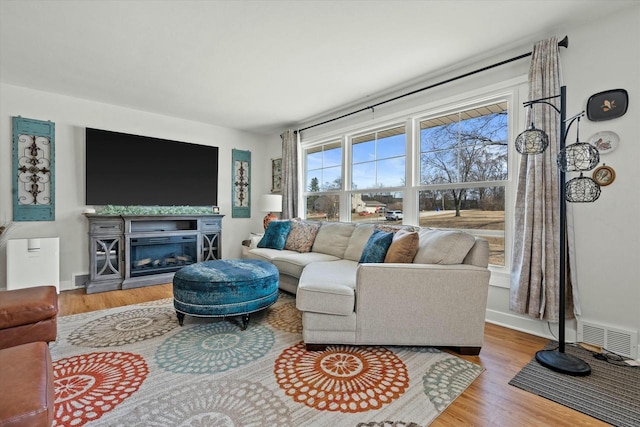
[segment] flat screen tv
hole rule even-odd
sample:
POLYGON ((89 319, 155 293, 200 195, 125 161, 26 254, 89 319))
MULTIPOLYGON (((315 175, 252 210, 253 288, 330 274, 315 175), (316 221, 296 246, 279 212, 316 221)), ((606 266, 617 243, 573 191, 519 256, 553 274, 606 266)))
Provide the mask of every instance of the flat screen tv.
POLYGON ((209 146, 89 128, 86 128, 86 160, 85 165, 86 205, 197 206, 217 206, 218 166, 218 147, 209 146))

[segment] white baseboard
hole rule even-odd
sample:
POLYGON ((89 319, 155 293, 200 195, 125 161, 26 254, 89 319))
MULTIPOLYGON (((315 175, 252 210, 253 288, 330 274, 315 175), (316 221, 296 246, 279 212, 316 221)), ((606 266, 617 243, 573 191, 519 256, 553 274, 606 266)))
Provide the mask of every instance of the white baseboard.
MULTIPOLYGON (((558 323, 553 323, 549 325, 547 321, 539 320, 515 314, 506 313, 494 310, 486 310, 486 321, 489 323, 537 336, 552 340, 558 340, 558 323)), ((565 341, 568 343, 576 342, 577 336, 577 328, 575 319, 566 320, 565 335, 565 341)))

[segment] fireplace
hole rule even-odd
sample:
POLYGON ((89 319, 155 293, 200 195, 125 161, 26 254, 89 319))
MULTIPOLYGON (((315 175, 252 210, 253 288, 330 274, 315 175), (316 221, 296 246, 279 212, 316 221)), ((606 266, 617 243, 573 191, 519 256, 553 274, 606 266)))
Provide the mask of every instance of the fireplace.
POLYGON ((149 215, 110 215, 86 214, 89 220, 90 266, 90 278, 86 285, 87 293, 100 292, 119 289, 128 289, 167 283, 171 283, 174 273, 181 268, 190 264, 221 258, 221 229, 223 214, 149 215))
POLYGON ((134 277, 174 272, 187 265, 197 262, 197 236, 192 233, 188 235, 145 237, 130 238, 130 276, 134 277))

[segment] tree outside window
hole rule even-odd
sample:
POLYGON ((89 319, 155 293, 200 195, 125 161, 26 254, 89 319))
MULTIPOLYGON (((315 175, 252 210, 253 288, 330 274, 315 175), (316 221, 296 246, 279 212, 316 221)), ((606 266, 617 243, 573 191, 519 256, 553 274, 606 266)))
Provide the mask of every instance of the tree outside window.
POLYGON ((420 226, 474 230, 474 234, 481 235, 490 241, 491 264, 504 265, 504 233, 505 187, 508 176, 508 112, 506 101, 426 120, 420 121, 420 184, 423 189, 419 191, 420 226))
POLYGON ((490 264, 505 265, 505 216, 507 188, 512 185, 508 179, 508 134, 509 120, 507 101, 495 101, 484 105, 474 106, 427 118, 411 118, 412 123, 420 130, 414 135, 406 125, 408 118, 377 130, 361 130, 305 149, 305 189, 306 217, 310 219, 332 221, 414 223, 417 215, 419 226, 452 229, 462 229, 488 240, 490 245, 490 264), (416 178, 407 175, 409 161, 417 169, 416 178), (348 150, 349 165, 342 165, 343 150, 348 150), (405 212, 405 204, 417 207, 416 212, 405 212), (391 210, 400 213, 396 217, 384 215, 391 210), (407 151, 408 146, 415 146, 418 152, 407 151), (350 204, 349 208, 341 209, 341 202, 350 204), (412 143, 415 136, 419 136, 419 141, 412 143))
POLYGON ((306 150, 306 192, 308 193, 306 197, 306 218, 310 219, 319 220, 338 221, 340 209, 340 197, 334 192, 342 190, 342 148, 341 141, 335 141, 323 145, 306 150), (331 192, 334 194, 326 194, 326 192, 331 192))

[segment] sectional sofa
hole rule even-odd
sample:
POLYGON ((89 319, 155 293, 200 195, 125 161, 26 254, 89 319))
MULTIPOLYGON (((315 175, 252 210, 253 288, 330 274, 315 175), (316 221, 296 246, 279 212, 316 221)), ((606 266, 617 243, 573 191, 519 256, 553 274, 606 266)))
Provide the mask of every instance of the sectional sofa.
POLYGON ((296 294, 296 307, 302 312, 303 338, 308 350, 331 344, 442 346, 454 347, 462 354, 478 354, 483 343, 485 315, 490 273, 488 266, 489 249, 487 241, 461 231, 375 224, 289 220, 271 222, 263 236, 254 236, 244 244, 243 257, 268 261, 278 268, 280 275, 280 289, 296 294))

